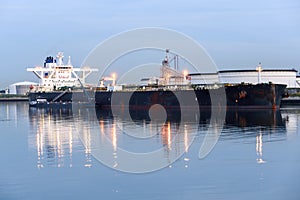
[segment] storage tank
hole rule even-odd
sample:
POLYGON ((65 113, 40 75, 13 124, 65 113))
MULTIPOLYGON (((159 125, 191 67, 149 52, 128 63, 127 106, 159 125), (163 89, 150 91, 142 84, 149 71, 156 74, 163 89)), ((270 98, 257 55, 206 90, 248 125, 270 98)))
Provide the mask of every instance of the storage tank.
POLYGON ((264 69, 260 68, 251 70, 223 70, 216 73, 200 73, 188 74, 191 80, 191 84, 210 84, 219 83, 238 84, 243 82, 252 84, 263 83, 267 83, 271 82, 277 84, 283 84, 287 85, 287 88, 300 88, 300 77, 297 78, 297 70, 293 69, 264 69))
POLYGON ((261 71, 257 70, 227 70, 219 71, 219 79, 221 83, 241 83, 241 82, 254 84, 261 83, 266 83, 270 82, 278 84, 286 84, 288 89, 289 88, 296 88, 300 87, 296 80, 297 74, 297 70, 293 69, 261 69, 261 71))
POLYGON ((26 81, 22 82, 19 82, 9 85, 9 94, 25 95, 30 89, 32 86, 36 86, 39 84, 37 83, 26 81))

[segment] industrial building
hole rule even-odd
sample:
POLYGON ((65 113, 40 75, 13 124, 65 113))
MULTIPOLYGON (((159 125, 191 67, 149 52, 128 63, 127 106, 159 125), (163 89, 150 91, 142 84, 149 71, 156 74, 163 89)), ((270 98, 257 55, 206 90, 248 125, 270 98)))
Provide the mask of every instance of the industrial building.
POLYGON ((297 70, 293 69, 263 69, 259 68, 255 70, 226 70, 220 71, 216 73, 199 73, 189 74, 192 84, 207 84, 222 83, 235 84, 244 82, 245 83, 257 84, 258 83, 268 83, 270 82, 278 84, 286 84, 288 88, 300 88, 300 78, 297 74, 297 70))
POLYGON ((38 84, 38 83, 26 81, 22 82, 19 82, 9 85, 9 94, 26 95, 32 86, 37 86, 38 84))

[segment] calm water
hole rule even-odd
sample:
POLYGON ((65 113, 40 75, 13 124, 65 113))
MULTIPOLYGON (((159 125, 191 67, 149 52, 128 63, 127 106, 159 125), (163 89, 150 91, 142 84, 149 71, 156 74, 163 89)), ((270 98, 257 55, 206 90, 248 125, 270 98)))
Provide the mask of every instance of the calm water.
MULTIPOLYGON (((300 122, 300 110, 294 109, 288 109, 277 112, 268 111, 232 112, 227 113, 226 121, 218 142, 208 156, 203 159, 198 158, 199 149, 203 141, 203 131, 208 128, 206 123, 210 116, 201 116, 200 125, 188 120, 184 121, 172 120, 164 125, 160 134, 156 134, 149 139, 135 139, 123 133, 119 127, 129 130, 134 129, 134 124, 118 117, 112 118, 111 113, 103 112, 97 113, 95 123, 89 123, 94 116, 89 116, 87 108, 75 113, 67 109, 58 110, 36 109, 29 109, 26 102, 10 103, 0 102, 0 146, 1 154, 0 177, 0 199, 151 199, 300 199, 300 135, 298 127, 300 122), (95 139, 92 132, 96 128, 111 141, 112 149, 119 147, 126 148, 131 151, 145 152, 152 151, 158 148, 163 148, 166 160, 175 152, 184 152, 178 160, 164 168, 154 172, 138 174, 125 173, 110 168, 98 161, 92 153, 94 149, 95 139), (172 140, 180 123, 186 127, 176 140, 172 140), (191 134, 195 136, 192 146, 188 145, 191 134)), ((135 124, 143 128, 147 126, 158 129, 145 118, 139 119, 138 115, 132 115, 135 124)), ((111 159, 117 165, 118 155, 112 154, 111 159)))

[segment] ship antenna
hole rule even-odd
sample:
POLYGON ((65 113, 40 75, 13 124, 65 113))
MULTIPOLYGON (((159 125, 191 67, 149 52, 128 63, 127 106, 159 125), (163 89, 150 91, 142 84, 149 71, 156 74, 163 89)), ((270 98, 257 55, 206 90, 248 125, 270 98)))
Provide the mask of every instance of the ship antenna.
POLYGON ((63 65, 63 59, 64 55, 63 57, 63 52, 58 52, 57 56, 58 60, 58 64, 59 66, 63 65))
POLYGON ((69 56, 68 59, 68 65, 71 66, 72 65, 71 62, 71 56, 69 56))
POLYGON ((169 49, 166 49, 166 56, 165 60, 168 65, 169 63, 169 58, 168 60, 169 54, 169 49))

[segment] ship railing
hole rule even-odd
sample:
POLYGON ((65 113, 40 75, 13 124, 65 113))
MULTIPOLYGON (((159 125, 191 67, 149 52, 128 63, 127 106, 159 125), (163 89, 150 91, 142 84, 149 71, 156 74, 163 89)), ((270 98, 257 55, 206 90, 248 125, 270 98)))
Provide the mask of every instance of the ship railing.
POLYGON ((187 85, 150 85, 138 86, 132 87, 134 86, 127 87, 123 87, 123 91, 163 91, 186 90, 193 90, 193 88, 189 84, 187 85))
POLYGON ((224 84, 216 83, 214 84, 198 84, 192 85, 192 89, 193 88, 197 90, 205 90, 209 89, 208 90, 212 89, 216 89, 224 87, 224 84))

